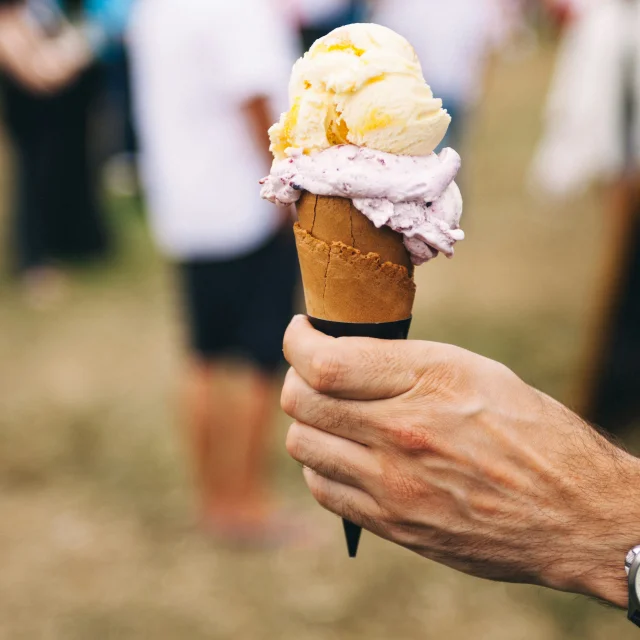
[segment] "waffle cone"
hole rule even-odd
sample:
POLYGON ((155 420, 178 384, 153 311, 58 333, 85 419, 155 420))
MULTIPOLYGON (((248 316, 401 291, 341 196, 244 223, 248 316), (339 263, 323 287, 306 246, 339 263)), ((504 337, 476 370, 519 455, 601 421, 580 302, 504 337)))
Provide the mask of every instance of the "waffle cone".
POLYGON ((405 320, 411 316, 415 293, 412 265, 400 235, 387 228, 378 229, 346 199, 315 196, 305 192, 298 206, 299 222, 294 227, 308 315, 336 322, 361 323, 381 323, 405 320))
POLYGON ((354 207, 351 200, 343 198, 319 196, 304 192, 297 206, 300 226, 314 237, 327 243, 339 242, 357 249, 365 254, 376 253, 383 262, 389 262, 406 267, 410 275, 414 275, 409 253, 405 249, 402 236, 385 226, 378 229, 370 220, 354 207))

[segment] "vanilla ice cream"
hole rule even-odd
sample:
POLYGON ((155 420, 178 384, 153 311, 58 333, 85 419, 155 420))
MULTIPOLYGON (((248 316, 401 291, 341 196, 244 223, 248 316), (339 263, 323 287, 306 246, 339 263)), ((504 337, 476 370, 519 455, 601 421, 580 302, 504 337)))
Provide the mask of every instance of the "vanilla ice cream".
POLYGON ((294 65, 290 85, 291 109, 269 130, 274 160, 270 174, 261 181, 263 198, 285 206, 297 202, 303 193, 347 199, 378 228, 385 226, 400 234, 414 265, 420 265, 440 254, 453 257, 455 243, 465 237, 459 225, 463 207, 462 197, 454 180, 461 166, 460 156, 451 148, 436 154, 434 150, 446 134, 450 117, 424 80, 419 62, 411 45, 402 37, 389 29, 373 24, 355 24, 339 28, 315 42, 307 54, 294 65))
POLYGON ((350 144, 399 155, 424 156, 431 154, 444 137, 451 119, 424 80, 420 64, 411 44, 391 30, 375 24, 352 24, 335 30, 314 43, 310 50, 294 65, 289 88, 291 109, 269 130, 272 152, 277 161, 295 153, 312 154, 340 144, 350 144))

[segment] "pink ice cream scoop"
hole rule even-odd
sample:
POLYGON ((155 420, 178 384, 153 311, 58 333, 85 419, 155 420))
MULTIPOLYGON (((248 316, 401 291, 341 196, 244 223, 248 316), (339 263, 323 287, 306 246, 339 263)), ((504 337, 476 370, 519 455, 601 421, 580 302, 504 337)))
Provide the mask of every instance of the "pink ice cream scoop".
POLYGON ((420 265, 442 253, 448 257, 453 255, 455 242, 464 239, 464 233, 459 226, 463 205, 461 194, 454 180, 461 166, 460 156, 451 148, 444 149, 439 155, 434 153, 427 156, 403 156, 351 145, 339 145, 308 155, 298 153, 274 162, 270 175, 262 180, 261 197, 278 204, 286 205, 295 204, 304 190, 316 195, 348 198, 378 228, 385 225, 404 236, 404 243, 415 265, 420 265))

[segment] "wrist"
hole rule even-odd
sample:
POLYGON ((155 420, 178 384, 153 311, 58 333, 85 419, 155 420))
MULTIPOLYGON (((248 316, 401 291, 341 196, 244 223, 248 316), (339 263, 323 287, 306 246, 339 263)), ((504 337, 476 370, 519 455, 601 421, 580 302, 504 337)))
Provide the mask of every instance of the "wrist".
POLYGON ((625 568, 625 558, 630 549, 640 544, 640 500, 634 498, 634 488, 640 486, 640 460, 620 451, 605 453, 600 462, 589 459, 589 464, 595 464, 599 480, 592 482, 589 491, 588 507, 577 519, 571 539, 571 547, 574 551, 572 560, 568 562, 560 579, 562 590, 587 595, 626 609, 628 605, 628 580, 625 568))
POLYGON ((628 536, 629 540, 620 544, 611 544, 608 548, 606 557, 601 558, 597 565, 587 570, 586 574, 580 577, 580 588, 577 592, 590 596, 625 610, 628 605, 628 578, 624 565, 625 554, 638 542, 628 542, 633 539, 640 540, 640 534, 636 534, 635 538, 628 536))

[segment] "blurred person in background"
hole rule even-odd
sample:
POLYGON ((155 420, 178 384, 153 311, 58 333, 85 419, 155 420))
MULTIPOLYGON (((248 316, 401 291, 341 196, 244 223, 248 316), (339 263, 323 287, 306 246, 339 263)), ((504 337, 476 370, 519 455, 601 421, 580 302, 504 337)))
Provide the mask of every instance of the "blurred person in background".
POLYGON ((125 36, 130 16, 135 0, 85 0, 87 27, 94 49, 98 52, 103 74, 101 98, 98 110, 101 136, 99 142, 100 160, 104 162, 104 177, 108 192, 119 196, 129 196, 137 194, 137 173, 135 159, 137 148, 135 128, 133 122, 129 56, 125 41, 125 36))
POLYGON ((545 0, 553 15, 566 27, 548 100, 544 134, 533 163, 532 176, 534 187, 559 197, 582 191, 595 182, 605 186, 605 214, 601 245, 604 253, 599 292, 596 296, 598 318, 586 359, 582 395, 583 412, 588 419, 614 432, 619 432, 640 418, 640 127, 640 2, 636 0, 545 0))
POLYGON ((176 263, 188 321, 190 352, 184 379, 185 428, 197 486, 201 525, 218 539, 251 544, 277 544, 295 534, 290 520, 279 515, 268 493, 266 470, 269 429, 275 408, 276 372, 282 360, 282 337, 293 310, 298 264, 289 217, 258 198, 258 180, 268 173, 271 162, 267 129, 277 119, 273 103, 285 89, 294 51, 293 34, 268 0, 240 0, 216 2, 209 0, 139 0, 134 10, 130 32, 135 110, 140 138, 142 179, 146 192, 154 234, 163 252, 176 263), (242 371, 224 369, 224 359, 230 355, 242 358, 248 366, 242 371), (237 395, 224 394, 223 384, 235 379, 237 395))
MULTIPOLYGON (((58 261, 84 259, 102 255, 107 247, 107 236, 96 188, 96 168, 89 151, 89 125, 95 98, 100 87, 98 71, 90 39, 68 21, 60 6, 52 0, 28 0, 24 2, 3 2, 0 18, 0 62, 3 72, 3 107, 7 128, 15 149, 17 181, 13 219, 12 245, 17 269, 22 276, 27 299, 35 305, 47 304, 59 296, 62 277, 57 268, 58 261)), ((70 3, 64 6, 70 16, 82 15, 82 6, 70 3)))
POLYGON ((83 15, 82 28, 98 60, 101 75, 99 95, 95 110, 97 128, 95 145, 107 192, 117 196, 135 196, 138 192, 137 169, 135 159, 137 148, 135 128, 133 122, 129 57, 125 41, 125 36, 129 19, 135 0, 83 0, 83 15))
POLYGON ((443 145, 459 148, 463 139, 468 114, 481 96, 486 74, 486 65, 490 52, 505 38, 505 0, 374 0, 373 21, 388 27, 404 36, 414 47, 434 95, 442 98, 444 106, 453 118, 443 145))

